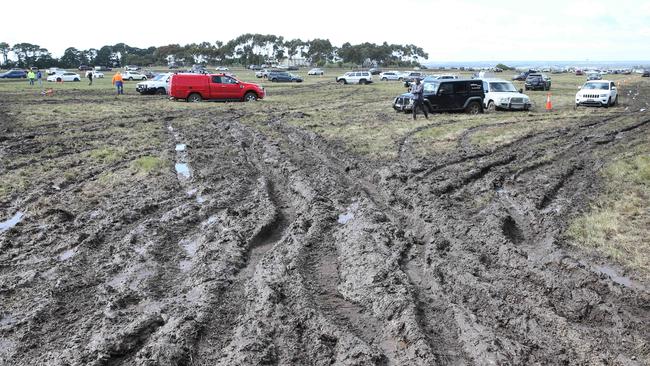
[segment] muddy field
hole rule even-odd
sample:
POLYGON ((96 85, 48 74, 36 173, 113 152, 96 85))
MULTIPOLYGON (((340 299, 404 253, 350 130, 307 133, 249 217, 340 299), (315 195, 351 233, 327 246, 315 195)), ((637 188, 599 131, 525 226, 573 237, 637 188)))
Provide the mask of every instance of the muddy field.
POLYGON ((106 90, 63 89, 50 98, 20 89, 4 91, 0 103, 0 194, 0 365, 650 365, 650 293, 644 276, 622 271, 607 259, 570 245, 564 235, 571 218, 581 214, 601 189, 599 170, 613 158, 649 142, 650 116, 645 110, 650 93, 647 82, 626 85, 620 107, 600 110, 489 114, 480 116, 440 115, 414 121, 391 110, 387 99, 366 103, 359 99, 382 91, 381 86, 344 88, 324 79, 315 83, 271 88, 269 99, 251 104, 183 103, 129 94, 118 100, 106 90), (318 98, 291 99, 314 88, 318 98))

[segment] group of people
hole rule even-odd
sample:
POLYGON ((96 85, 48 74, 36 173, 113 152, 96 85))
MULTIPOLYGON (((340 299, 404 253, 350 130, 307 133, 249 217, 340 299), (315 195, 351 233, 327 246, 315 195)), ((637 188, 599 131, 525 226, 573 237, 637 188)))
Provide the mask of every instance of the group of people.
POLYGON ((27 74, 27 79, 29 80, 29 84, 31 85, 35 85, 35 82, 38 82, 39 86, 42 86, 42 72, 38 69, 35 73, 33 70, 29 70, 27 74))

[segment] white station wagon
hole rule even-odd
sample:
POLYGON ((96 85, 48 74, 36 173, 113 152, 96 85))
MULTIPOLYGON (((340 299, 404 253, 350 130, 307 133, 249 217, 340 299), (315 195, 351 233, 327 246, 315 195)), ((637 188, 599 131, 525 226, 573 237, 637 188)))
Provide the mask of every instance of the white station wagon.
POLYGON ((372 74, 368 71, 351 71, 353 72, 348 72, 343 75, 336 78, 336 81, 341 84, 367 84, 372 83, 372 74))
POLYGON ((612 81, 606 80, 597 80, 593 81, 589 81, 584 84, 576 94, 575 106, 601 106, 606 108, 618 104, 618 96, 616 84, 612 81))
POLYGON ((501 79, 487 78, 483 80, 483 87, 485 95, 484 100, 484 107, 488 112, 492 112, 498 109, 507 110, 529 110, 531 106, 530 98, 516 89, 512 82, 501 79))
POLYGON ((78 82, 81 78, 79 74, 72 72, 63 72, 65 73, 54 74, 50 76, 47 77, 47 81, 50 82, 62 82, 60 81, 66 82, 73 81, 78 82))

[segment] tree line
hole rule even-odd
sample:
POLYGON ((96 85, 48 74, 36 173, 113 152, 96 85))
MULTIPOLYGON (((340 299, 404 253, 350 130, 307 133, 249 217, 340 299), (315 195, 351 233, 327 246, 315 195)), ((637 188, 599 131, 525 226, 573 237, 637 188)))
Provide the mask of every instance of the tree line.
POLYGON ((283 61, 290 64, 300 62, 320 66, 336 63, 364 66, 420 66, 420 60, 426 60, 428 55, 422 48, 412 44, 402 45, 384 43, 380 44, 368 43, 353 45, 348 42, 339 47, 334 47, 328 39, 316 39, 304 41, 300 39, 285 39, 281 36, 247 33, 225 43, 221 41, 194 43, 184 45, 172 44, 158 47, 138 48, 122 43, 84 50, 68 47, 60 58, 55 58, 47 49, 35 44, 27 43, 17 43, 12 46, 5 42, 0 42, 0 51, 2 67, 32 67, 45 68, 52 67, 75 68, 83 64, 88 65, 118 67, 129 64, 144 65, 162 65, 175 64, 179 66, 198 64, 248 65, 252 64, 275 63, 283 61))

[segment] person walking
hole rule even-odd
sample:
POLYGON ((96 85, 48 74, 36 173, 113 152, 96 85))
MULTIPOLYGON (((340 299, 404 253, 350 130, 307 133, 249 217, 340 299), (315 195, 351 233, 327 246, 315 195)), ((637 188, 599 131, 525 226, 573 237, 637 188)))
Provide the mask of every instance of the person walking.
POLYGON ((37 82, 38 80, 39 87, 42 87, 43 82, 42 81, 42 73, 39 68, 39 70, 37 70, 36 76, 37 82))
POLYGON ((123 79, 121 74, 118 70, 114 76, 113 75, 112 81, 113 85, 115 85, 117 89, 117 94, 119 95, 124 94, 123 91, 123 79))
POLYGON ((34 85, 34 83, 36 76, 34 72, 30 69, 28 73, 27 72, 27 77, 29 81, 29 85, 34 85))
POLYGON ((89 80, 89 84, 88 84, 89 86, 92 85, 93 79, 93 71, 87 71, 87 77, 89 80))
POLYGON ((418 106, 422 110, 424 114, 426 119, 428 119, 427 109, 424 105, 424 99, 423 95, 424 89, 423 91, 424 86, 421 82, 419 78, 415 78, 415 82, 411 88, 411 92, 414 96, 414 102, 412 110, 413 114, 413 120, 417 119, 416 118, 417 110, 418 106))

